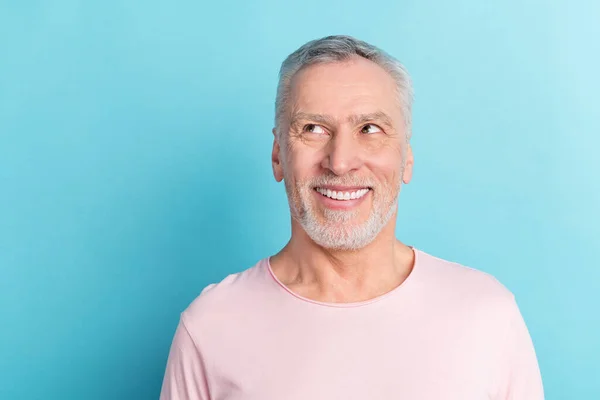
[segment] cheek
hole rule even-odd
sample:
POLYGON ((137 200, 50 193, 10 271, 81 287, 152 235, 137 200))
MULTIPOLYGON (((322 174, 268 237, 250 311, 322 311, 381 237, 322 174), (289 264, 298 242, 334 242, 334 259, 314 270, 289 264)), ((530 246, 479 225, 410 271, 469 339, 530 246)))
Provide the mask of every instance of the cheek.
POLYGON ((402 155, 401 148, 397 146, 393 147, 381 147, 378 152, 374 153, 369 156, 368 165, 369 168, 381 183, 385 183, 387 184, 394 183, 399 179, 402 166, 402 155))
POLYGON ((315 151, 312 149, 290 149, 287 160, 286 167, 289 170, 288 173, 293 175, 295 179, 301 181, 313 176, 318 173, 320 164, 319 152, 315 151))
POLYGON ((387 163, 393 163, 395 159, 399 163, 401 162, 404 145, 400 141, 398 136, 389 136, 377 135, 375 136, 367 136, 362 138, 361 146, 365 154, 371 159, 377 159, 386 160, 387 163))

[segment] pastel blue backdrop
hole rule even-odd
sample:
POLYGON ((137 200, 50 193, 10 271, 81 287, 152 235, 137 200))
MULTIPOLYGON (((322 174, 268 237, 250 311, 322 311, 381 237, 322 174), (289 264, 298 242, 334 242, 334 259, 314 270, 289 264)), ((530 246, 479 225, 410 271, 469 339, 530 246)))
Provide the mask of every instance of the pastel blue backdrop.
POLYGON ((535 343, 548 399, 600 399, 599 291, 600 115, 600 3, 592 0, 508 0, 501 2, 466 0, 248 2, 238 1, 1 1, 0 12, 0 399, 157 399, 168 350, 179 314, 205 285, 246 268, 283 246, 289 235, 288 209, 283 187, 272 179, 270 163, 274 93, 280 61, 305 41, 336 33, 351 34, 384 48, 404 62, 412 74, 416 92, 413 145, 416 162, 414 181, 402 189, 397 236, 402 240, 435 255, 490 272, 515 293, 535 343))

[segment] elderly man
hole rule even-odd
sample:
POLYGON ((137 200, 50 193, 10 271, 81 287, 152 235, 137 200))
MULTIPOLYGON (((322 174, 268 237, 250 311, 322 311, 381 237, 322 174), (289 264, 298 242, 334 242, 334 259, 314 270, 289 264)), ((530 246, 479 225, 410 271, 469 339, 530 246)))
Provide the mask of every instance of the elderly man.
POLYGON ((272 164, 275 180, 285 182, 292 219, 291 239, 279 253, 264 259, 252 267, 205 288, 197 299, 182 313, 169 356, 161 396, 162 400, 320 400, 342 399, 479 400, 488 399, 543 400, 542 384, 533 344, 512 294, 490 275, 433 256, 397 240, 395 233, 398 198, 402 183, 410 183, 414 161, 410 143, 412 89, 408 74, 399 62, 376 47, 348 36, 332 36, 306 43, 283 62, 277 92, 272 164))

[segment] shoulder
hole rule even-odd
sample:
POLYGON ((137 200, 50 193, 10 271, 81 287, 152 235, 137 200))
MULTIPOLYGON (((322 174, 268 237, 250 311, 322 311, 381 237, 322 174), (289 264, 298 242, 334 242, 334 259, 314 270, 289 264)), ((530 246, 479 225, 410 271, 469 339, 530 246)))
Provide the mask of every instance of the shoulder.
POLYGON ((424 292, 441 302, 455 308, 467 309, 471 311, 478 310, 485 312, 495 312, 507 315, 515 312, 516 305, 513 293, 493 275, 473 267, 436 257, 422 251, 417 250, 417 257, 419 257, 419 266, 421 270, 419 274, 419 280, 424 292))
POLYGON ((240 272, 229 274, 219 282, 207 285, 200 293, 182 313, 182 319, 188 330, 194 330, 195 327, 201 324, 204 326, 223 321, 230 321, 238 315, 243 314, 245 310, 252 302, 256 294, 261 292, 261 287, 266 281, 264 277, 266 265, 266 260, 262 259, 254 265, 240 272))

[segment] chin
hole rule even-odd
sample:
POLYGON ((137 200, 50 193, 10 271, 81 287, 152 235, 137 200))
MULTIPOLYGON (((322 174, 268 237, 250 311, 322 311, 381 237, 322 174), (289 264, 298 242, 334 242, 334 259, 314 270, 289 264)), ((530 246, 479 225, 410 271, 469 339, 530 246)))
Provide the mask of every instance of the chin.
POLYGON ((344 251, 354 251, 359 250, 365 247, 371 243, 374 239, 374 237, 355 237, 353 236, 345 237, 342 235, 335 235, 328 237, 312 237, 313 241, 323 248, 331 250, 344 251))
POLYGON ((374 221, 357 222, 353 223, 349 222, 318 222, 316 219, 306 218, 300 223, 307 234, 315 243, 324 248, 335 250, 357 250, 366 246, 372 242, 378 234, 380 230, 380 226, 372 223, 374 221))

